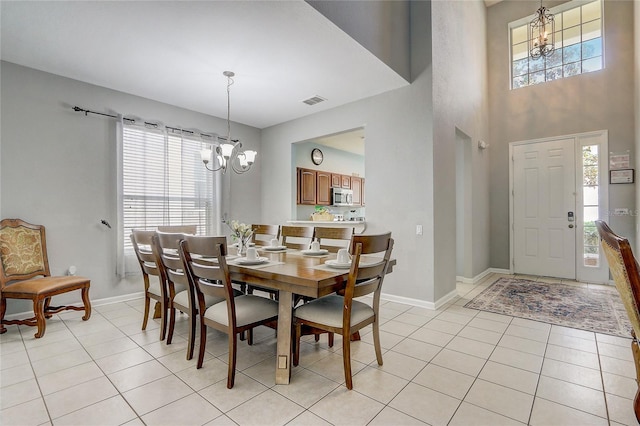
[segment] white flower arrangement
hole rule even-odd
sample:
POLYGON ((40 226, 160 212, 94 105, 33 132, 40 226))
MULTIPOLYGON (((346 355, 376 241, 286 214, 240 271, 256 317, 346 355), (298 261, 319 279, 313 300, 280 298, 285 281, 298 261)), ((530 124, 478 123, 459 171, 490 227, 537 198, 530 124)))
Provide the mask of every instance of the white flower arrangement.
POLYGON ((234 241, 239 241, 242 246, 246 246, 250 239, 253 234, 253 232, 250 226, 244 223, 241 223, 236 220, 232 220, 231 222, 224 222, 228 225, 232 232, 231 236, 234 241))

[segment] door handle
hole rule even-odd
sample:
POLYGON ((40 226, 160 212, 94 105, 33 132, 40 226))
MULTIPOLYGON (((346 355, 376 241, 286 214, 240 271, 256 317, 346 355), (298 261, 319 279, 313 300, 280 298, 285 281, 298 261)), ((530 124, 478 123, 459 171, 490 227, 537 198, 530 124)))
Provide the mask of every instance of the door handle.
POLYGON ((574 225, 573 224, 569 224, 568 227, 570 228, 574 228, 574 225))

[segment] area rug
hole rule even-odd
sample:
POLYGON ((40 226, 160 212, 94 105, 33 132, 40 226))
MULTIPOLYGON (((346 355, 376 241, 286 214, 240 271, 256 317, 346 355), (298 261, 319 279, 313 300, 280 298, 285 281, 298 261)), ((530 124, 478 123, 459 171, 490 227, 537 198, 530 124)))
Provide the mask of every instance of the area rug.
POLYGON ((508 278, 500 278, 472 300, 464 306, 470 308, 584 330, 630 338, 631 327, 623 304, 615 287, 598 289, 594 289, 566 284, 537 282, 524 279, 508 278))

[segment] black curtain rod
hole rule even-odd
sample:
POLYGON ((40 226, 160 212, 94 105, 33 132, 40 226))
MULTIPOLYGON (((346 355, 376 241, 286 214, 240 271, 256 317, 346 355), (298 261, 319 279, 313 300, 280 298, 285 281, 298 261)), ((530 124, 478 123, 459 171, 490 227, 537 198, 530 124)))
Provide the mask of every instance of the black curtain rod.
MULTIPOLYGON (((92 114, 104 116, 112 118, 118 118, 117 115, 108 114, 89 110, 74 106, 72 109, 77 112, 84 112, 85 116, 88 116, 88 114, 92 114)), ((167 129, 175 131, 178 131, 190 134, 194 134, 195 132, 190 130, 168 126, 163 126, 167 129)), ((147 122, 145 120, 144 124, 155 128, 159 127, 157 123, 147 122)), ((123 117, 123 120, 133 123, 137 121, 134 119, 123 117)), ((214 137, 221 138, 214 134, 200 133, 204 136, 214 137)))

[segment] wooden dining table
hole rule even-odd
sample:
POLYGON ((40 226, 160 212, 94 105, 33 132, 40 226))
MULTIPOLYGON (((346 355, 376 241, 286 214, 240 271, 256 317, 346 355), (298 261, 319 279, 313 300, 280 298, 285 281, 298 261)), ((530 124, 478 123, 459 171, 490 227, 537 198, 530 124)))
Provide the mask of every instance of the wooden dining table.
MULTIPOLYGON (((236 263, 235 259, 228 259, 228 264, 232 280, 269 289, 277 290, 279 294, 278 299, 279 306, 277 330, 277 348, 275 384, 289 384, 291 375, 293 308, 293 294, 297 295, 316 298, 330 294, 343 287, 348 277, 349 269, 333 269, 323 264, 328 260, 336 259, 336 255, 332 253, 326 256, 315 256, 305 255, 301 251, 289 249, 281 252, 271 252, 257 246, 260 257, 268 258, 267 263, 256 265, 245 265, 236 263)), ((367 256, 362 256, 361 263, 377 263, 381 258, 367 256)), ((392 270, 395 260, 389 264, 388 274, 392 270)))

